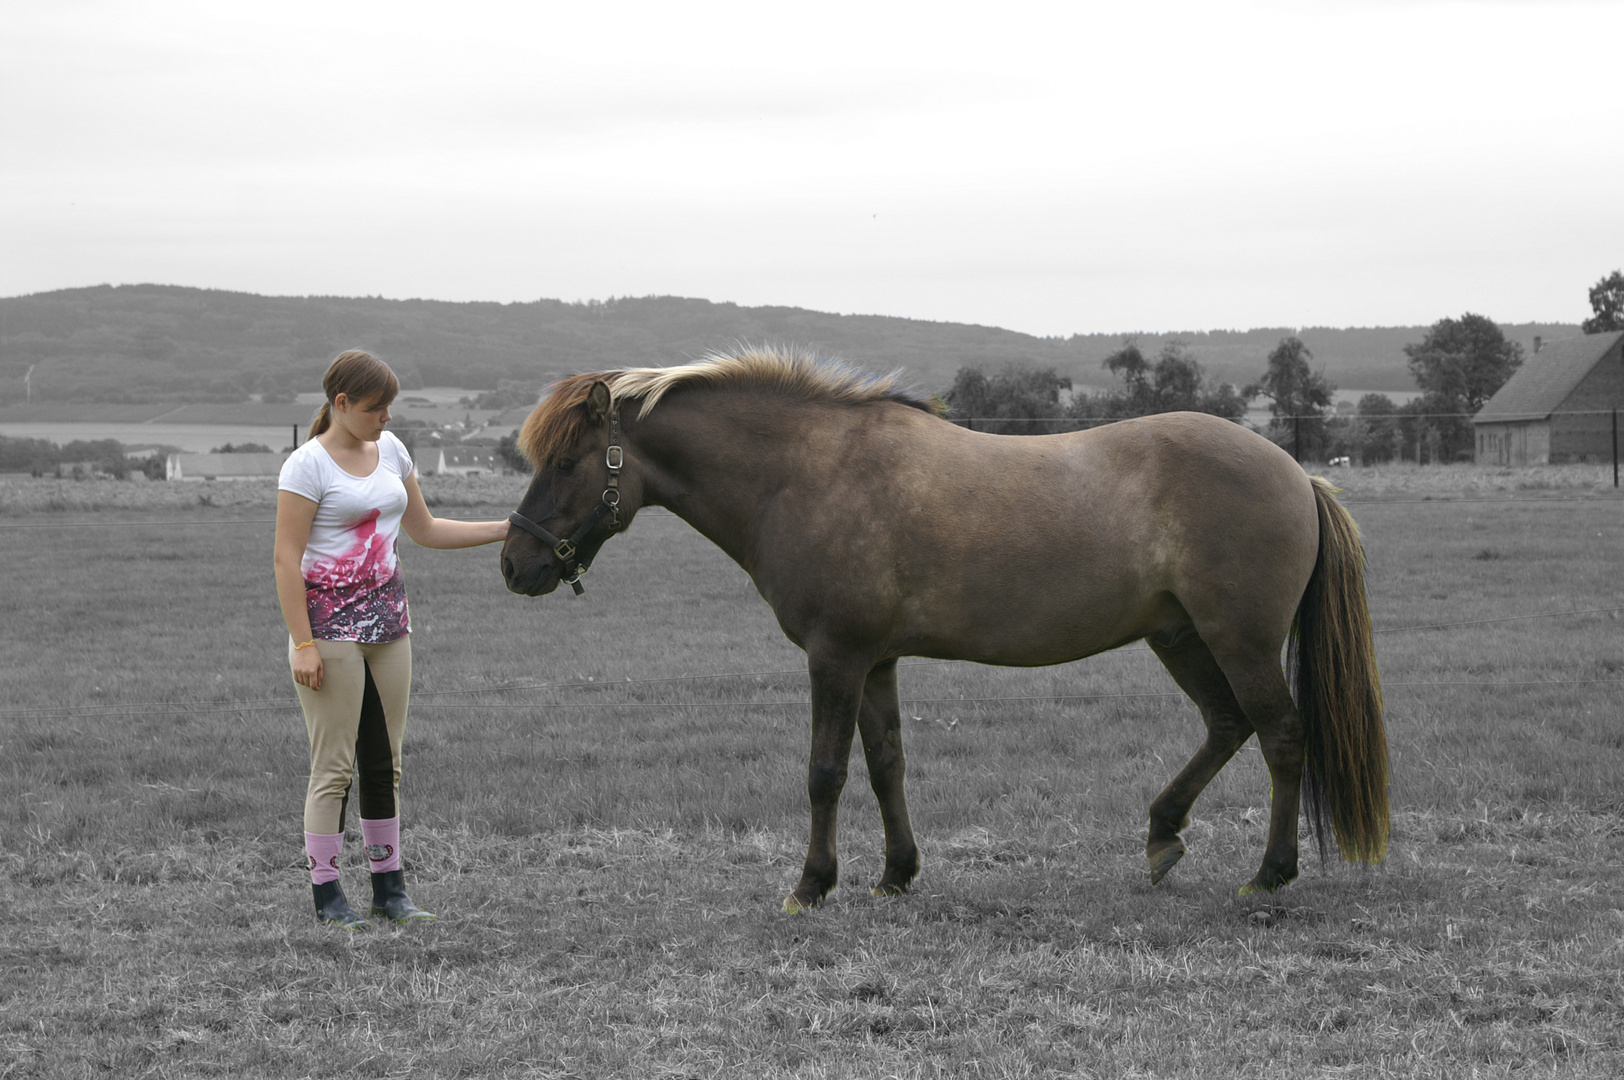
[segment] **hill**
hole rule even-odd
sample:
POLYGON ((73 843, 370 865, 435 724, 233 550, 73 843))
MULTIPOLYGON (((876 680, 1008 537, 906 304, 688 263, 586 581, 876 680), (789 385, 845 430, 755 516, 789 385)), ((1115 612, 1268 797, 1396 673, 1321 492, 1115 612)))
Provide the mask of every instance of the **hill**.
MULTIPOLYGON (((174 286, 92 286, 0 299, 0 406, 21 403, 30 392, 35 403, 241 402, 256 394, 274 402, 317 387, 328 360, 346 347, 366 348, 391 362, 406 388, 450 385, 477 391, 509 386, 533 392, 564 373, 602 368, 678 363, 739 344, 799 345, 876 372, 901 368, 912 386, 942 391, 966 364, 994 372, 1012 363, 1053 369, 1088 387, 1108 384, 1100 362, 1123 342, 1124 333, 1041 338, 998 328, 881 316, 839 315, 786 307, 751 307, 679 297, 624 298, 576 303, 548 300, 504 304, 328 297, 276 297, 174 286)), ((1422 337, 1424 326, 1365 329, 1308 328, 1297 331, 1331 381, 1339 386, 1392 391, 1413 389, 1401 347, 1422 337)), ((1294 327, 1239 331, 1136 334, 1142 348, 1153 353, 1169 340, 1181 340, 1213 376, 1239 384, 1261 376, 1268 352, 1294 327)), ((1503 328, 1529 348, 1535 334, 1551 339, 1577 333, 1577 325, 1528 325, 1503 328)))

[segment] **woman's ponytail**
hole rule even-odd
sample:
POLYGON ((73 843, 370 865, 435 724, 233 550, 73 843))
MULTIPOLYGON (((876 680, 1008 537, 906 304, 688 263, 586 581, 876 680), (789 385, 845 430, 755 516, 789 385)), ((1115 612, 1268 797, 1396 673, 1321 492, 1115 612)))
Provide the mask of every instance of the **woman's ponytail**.
POLYGON ((314 419, 307 435, 307 441, 315 438, 327 430, 331 422, 331 403, 324 401, 314 419))

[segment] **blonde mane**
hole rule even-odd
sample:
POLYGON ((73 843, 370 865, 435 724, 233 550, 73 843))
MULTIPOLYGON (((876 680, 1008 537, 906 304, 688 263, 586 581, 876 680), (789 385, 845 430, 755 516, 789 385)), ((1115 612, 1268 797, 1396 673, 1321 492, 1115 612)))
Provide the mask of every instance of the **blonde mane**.
POLYGON ((669 391, 688 385, 699 385, 767 390, 793 399, 854 404, 891 400, 941 415, 938 404, 899 386, 896 373, 878 377, 863 373, 839 361, 822 361, 807 353, 756 348, 735 354, 712 353, 690 364, 661 368, 637 368, 570 375, 552 385, 548 396, 524 423, 516 437, 517 448, 536 469, 551 464, 556 455, 579 439, 587 423, 586 398, 593 383, 601 381, 609 387, 613 408, 632 401, 642 401, 638 416, 647 416, 669 391))

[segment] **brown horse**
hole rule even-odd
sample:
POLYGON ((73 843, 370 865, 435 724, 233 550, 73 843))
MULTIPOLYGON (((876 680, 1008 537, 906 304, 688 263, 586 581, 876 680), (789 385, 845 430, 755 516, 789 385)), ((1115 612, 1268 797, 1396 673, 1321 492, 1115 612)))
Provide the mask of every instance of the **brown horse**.
POLYGON ((1274 890, 1297 876, 1300 790, 1324 858, 1327 822, 1345 859, 1378 862, 1387 839, 1386 750, 1357 529, 1325 480, 1309 477, 1287 453, 1241 426, 1203 414, 1160 414, 1067 435, 1005 436, 971 432, 941 419, 925 400, 881 379, 793 355, 755 351, 667 369, 634 369, 573 376, 560 381, 522 427, 518 444, 537 470, 502 548, 501 564, 509 590, 539 596, 580 577, 601 545, 646 505, 666 506, 745 568, 786 634, 809 658, 813 734, 807 775, 812 824, 803 875, 783 906, 791 911, 816 905, 837 882, 836 820, 854 729, 859 732, 885 832, 885 868, 874 894, 905 893, 920 864, 906 806, 896 667, 899 656, 918 656, 1024 666, 1062 663, 1145 639, 1202 714, 1207 740, 1150 806, 1147 855, 1154 884, 1185 852, 1180 834, 1196 797, 1253 732, 1272 778, 1271 820, 1261 867, 1242 891, 1274 890), (1297 701, 1282 671, 1280 651, 1290 637, 1297 701))

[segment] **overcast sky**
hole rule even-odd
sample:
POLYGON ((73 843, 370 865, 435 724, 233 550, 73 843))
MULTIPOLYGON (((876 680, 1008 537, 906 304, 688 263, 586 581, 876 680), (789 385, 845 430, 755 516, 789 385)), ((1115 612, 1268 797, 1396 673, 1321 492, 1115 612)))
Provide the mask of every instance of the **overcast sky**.
POLYGON ((1503 322, 1582 320, 1589 286, 1624 262, 1624 127, 1620 118, 1624 3, 1527 0, 1127 3, 681 3, 291 2, 0 0, 0 296, 95 284, 153 282, 256 292, 510 301, 660 294, 997 325, 1036 334, 1419 324, 1471 310, 1503 322))

